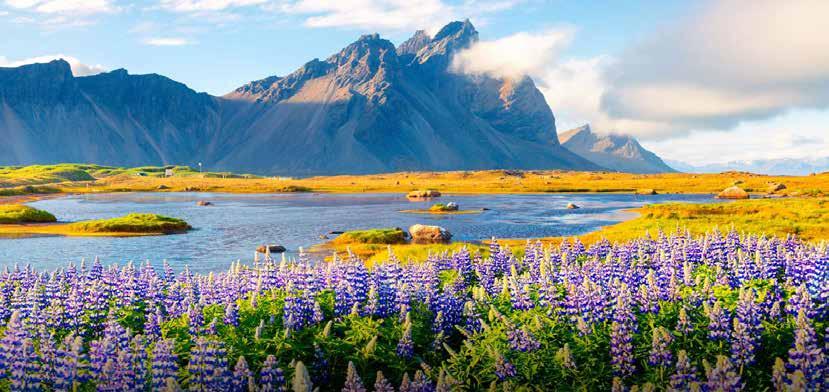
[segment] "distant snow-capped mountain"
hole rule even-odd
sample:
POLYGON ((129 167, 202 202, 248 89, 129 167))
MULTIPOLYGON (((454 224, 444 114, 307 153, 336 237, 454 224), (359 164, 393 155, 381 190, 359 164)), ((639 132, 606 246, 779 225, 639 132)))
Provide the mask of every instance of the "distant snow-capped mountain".
POLYGON ((671 160, 667 160, 668 165, 681 172, 710 173, 716 173, 728 171, 743 171, 761 174, 780 175, 807 175, 811 173, 819 173, 829 171, 829 157, 806 159, 785 158, 777 159, 745 160, 723 163, 700 165, 694 165, 679 161, 671 160))

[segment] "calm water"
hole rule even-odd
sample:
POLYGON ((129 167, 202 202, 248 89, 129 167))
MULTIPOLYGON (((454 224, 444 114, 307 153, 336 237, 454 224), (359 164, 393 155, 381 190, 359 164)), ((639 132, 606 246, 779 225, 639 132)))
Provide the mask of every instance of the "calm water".
POLYGON ((179 269, 188 264, 193 271, 223 270, 234 260, 252 261, 256 246, 266 243, 283 244, 294 255, 298 248, 322 242, 319 236, 335 230, 348 230, 395 226, 405 228, 416 223, 439 225, 451 230, 455 240, 474 241, 488 238, 539 237, 582 234, 606 225, 632 218, 634 214, 622 211, 648 203, 675 201, 711 201, 711 195, 668 195, 646 196, 605 194, 483 195, 443 196, 441 202, 455 201, 464 209, 490 208, 480 214, 448 215, 406 214, 399 210, 428 208, 431 202, 409 202, 401 194, 321 194, 257 195, 174 193, 121 193, 115 194, 76 196, 33 202, 32 206, 50 211, 63 221, 116 217, 131 212, 149 212, 183 218, 197 229, 182 235, 122 238, 58 237, 0 238, 0 266, 28 262, 39 269, 52 269, 73 261, 98 257, 105 263, 148 260, 159 265, 164 259, 179 269), (209 207, 195 206, 196 200, 208 200, 216 205, 209 207), (576 210, 565 209, 570 201, 583 208, 576 210))

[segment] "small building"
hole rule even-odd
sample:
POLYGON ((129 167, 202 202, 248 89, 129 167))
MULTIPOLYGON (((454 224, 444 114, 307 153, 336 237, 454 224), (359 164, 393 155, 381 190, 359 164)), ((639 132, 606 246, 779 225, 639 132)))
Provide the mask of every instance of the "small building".
POLYGON ((169 168, 168 168, 166 169, 165 170, 165 177, 172 177, 174 174, 173 169, 169 168))

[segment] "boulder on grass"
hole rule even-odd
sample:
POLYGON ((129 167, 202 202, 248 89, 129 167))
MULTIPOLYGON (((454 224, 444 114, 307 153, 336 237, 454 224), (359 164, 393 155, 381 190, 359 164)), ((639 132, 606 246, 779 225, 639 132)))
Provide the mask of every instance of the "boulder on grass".
POLYGON ((786 185, 781 183, 773 183, 769 185, 767 192, 771 194, 787 189, 786 185))
POLYGON ((264 253, 262 254, 272 253, 270 254, 277 253, 282 253, 286 251, 286 247, 279 245, 261 245, 256 249, 258 253, 264 253))
POLYGON ((716 198, 721 199, 749 199, 750 195, 746 191, 741 188, 736 186, 733 186, 725 189, 716 196, 716 198))
POLYGON ((657 193, 655 189, 646 188, 644 189, 638 189, 636 192, 637 195, 657 195, 657 193))
POLYGON ((409 232, 414 243, 448 243, 451 241, 452 235, 449 231, 442 227, 438 226, 434 226, 415 224, 409 228, 409 232))
POLYGON ((438 190, 422 190, 412 191, 407 194, 407 198, 412 199, 421 199, 436 198, 441 196, 441 194, 438 190))

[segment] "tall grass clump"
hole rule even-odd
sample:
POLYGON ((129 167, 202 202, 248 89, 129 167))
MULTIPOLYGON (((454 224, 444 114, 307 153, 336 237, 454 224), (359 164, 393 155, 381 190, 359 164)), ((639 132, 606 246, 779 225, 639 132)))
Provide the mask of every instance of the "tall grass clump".
POLYGON ((23 205, 0 205, 0 224, 42 223, 56 222, 56 217, 48 212, 23 205))
POLYGON ((188 223, 180 219, 155 214, 139 213, 133 213, 122 217, 106 219, 84 221, 73 223, 68 226, 68 231, 94 233, 162 233, 166 234, 184 232, 191 228, 188 223))

